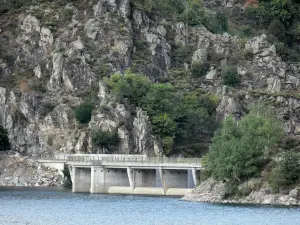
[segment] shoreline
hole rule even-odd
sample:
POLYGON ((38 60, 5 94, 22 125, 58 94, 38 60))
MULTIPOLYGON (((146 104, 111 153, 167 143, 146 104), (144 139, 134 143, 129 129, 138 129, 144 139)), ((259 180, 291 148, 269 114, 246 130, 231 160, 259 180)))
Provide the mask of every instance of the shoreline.
POLYGON ((253 188, 249 194, 245 196, 228 198, 224 198, 226 191, 225 184, 221 182, 216 181, 211 178, 209 178, 191 192, 183 197, 182 200, 193 202, 211 203, 218 204, 237 204, 242 205, 246 204, 272 206, 289 206, 300 207, 300 190, 297 188, 291 190, 286 194, 272 194, 270 189, 266 183, 262 183, 260 188, 256 189, 253 188))

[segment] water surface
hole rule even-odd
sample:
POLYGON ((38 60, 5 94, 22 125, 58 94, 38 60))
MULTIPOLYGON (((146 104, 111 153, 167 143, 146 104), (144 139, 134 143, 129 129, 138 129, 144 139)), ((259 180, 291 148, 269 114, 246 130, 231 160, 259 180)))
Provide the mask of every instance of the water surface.
POLYGON ((182 201, 178 198, 134 196, 77 194, 72 193, 68 190, 61 189, 13 188, 0 188, 0 224, 7 225, 76 225, 173 225, 275 225, 279 224, 290 225, 296 225, 300 224, 300 208, 289 208, 279 207, 257 206, 221 205, 214 204, 194 203, 182 201))

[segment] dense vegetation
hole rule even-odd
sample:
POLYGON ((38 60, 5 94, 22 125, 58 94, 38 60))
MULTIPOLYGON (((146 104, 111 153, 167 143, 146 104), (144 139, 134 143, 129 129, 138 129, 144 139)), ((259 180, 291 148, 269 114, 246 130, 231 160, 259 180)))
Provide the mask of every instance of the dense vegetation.
POLYGON ((278 151, 280 143, 284 133, 279 122, 269 108, 258 106, 253 108, 250 112, 237 123, 236 123, 232 117, 227 117, 223 122, 221 127, 216 133, 212 141, 211 148, 207 155, 207 163, 208 169, 212 176, 221 181, 226 181, 226 195, 232 195, 241 194, 236 187, 243 182, 255 177, 261 177, 263 173, 272 188, 274 193, 290 190, 298 185, 300 181, 300 156, 299 152, 291 150, 287 151, 278 151))
POLYGON ((246 10, 246 18, 249 19, 244 22, 252 23, 253 27, 257 30, 265 29, 269 34, 269 39, 271 42, 275 42, 278 52, 285 60, 299 61, 300 57, 300 49, 299 45, 300 41, 300 4, 299 0, 260 0, 258 5, 249 5, 246 10))
POLYGON ((234 121, 232 117, 227 117, 224 121, 221 128, 213 138, 210 152, 208 154, 208 168, 218 180, 234 180, 241 181, 246 180, 251 177, 260 176, 260 173, 269 160, 273 150, 283 134, 283 130, 270 111, 262 107, 252 108, 249 114, 242 118, 238 124, 234 121))
MULTIPOLYGON (((123 76, 116 74, 107 79, 106 82, 111 91, 121 99, 127 99, 130 103, 147 111, 151 121, 154 133, 161 137, 163 141, 165 152, 167 155, 172 150, 173 144, 182 145, 196 143, 200 140, 202 136, 210 133, 214 127, 212 116, 218 103, 217 99, 210 95, 206 95, 200 92, 195 91, 191 92, 180 92, 172 85, 168 83, 163 84, 153 83, 146 77, 141 75, 135 74, 129 72, 123 76)), ((194 154, 200 154, 200 152, 196 153, 194 154)))
POLYGON ((145 11, 150 17, 156 16, 160 16, 173 21, 183 21, 190 26, 194 26, 202 24, 206 26, 210 30, 215 33, 222 33, 227 31, 228 27, 228 21, 227 17, 223 12, 219 11, 215 14, 209 14, 205 9, 201 1, 199 0, 188 0, 184 1, 180 0, 163 0, 165 1, 157 0, 132 0, 131 2, 133 6, 137 8, 145 11))
POLYGON ((10 150, 11 146, 9 139, 7 130, 5 129, 0 125, 0 151, 3 151, 10 150))
POLYGON ((300 184, 300 153, 298 152, 290 151, 292 152, 284 152, 284 153, 280 155, 280 159, 278 163, 277 163, 270 176, 269 180, 272 188, 275 193, 287 190, 289 190, 300 184))

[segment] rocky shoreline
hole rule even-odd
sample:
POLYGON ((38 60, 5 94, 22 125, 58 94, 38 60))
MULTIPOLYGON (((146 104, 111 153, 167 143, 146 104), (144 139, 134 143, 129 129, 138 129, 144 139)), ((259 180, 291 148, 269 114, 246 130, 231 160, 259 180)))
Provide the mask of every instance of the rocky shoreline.
POLYGON ((272 194, 270 188, 265 184, 262 185, 260 189, 251 191, 249 195, 243 197, 237 198, 230 198, 226 199, 224 198, 225 190, 225 184, 221 182, 216 181, 211 178, 204 182, 190 193, 183 197, 183 200, 195 202, 217 203, 228 204, 247 204, 270 205, 293 206, 300 206, 300 192, 299 188, 293 189, 287 195, 281 194, 272 194))
POLYGON ((61 172, 55 169, 47 167, 40 165, 36 161, 25 156, 21 156, 20 154, 16 153, 11 155, 0 155, 0 186, 14 186, 45 187, 58 186, 62 186, 63 178, 61 172))

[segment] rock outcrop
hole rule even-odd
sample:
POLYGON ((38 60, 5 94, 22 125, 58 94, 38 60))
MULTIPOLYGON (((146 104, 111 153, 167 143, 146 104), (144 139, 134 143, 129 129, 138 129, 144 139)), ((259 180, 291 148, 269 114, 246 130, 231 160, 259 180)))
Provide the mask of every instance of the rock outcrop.
POLYGON ((54 186, 62 186, 63 178, 61 172, 56 170, 57 169, 48 168, 38 164, 35 160, 20 156, 17 152, 17 154, 4 156, 0 156, 0 186, 33 186, 37 187, 41 186, 45 187, 54 186))
POLYGON ((191 193, 183 197, 183 199, 188 201, 203 202, 215 203, 238 204, 249 204, 272 205, 299 206, 300 206, 300 202, 299 191, 297 188, 290 191, 288 195, 278 194, 272 194, 270 189, 267 184, 260 181, 255 180, 251 180, 239 186, 241 193, 246 190, 251 193, 246 193, 244 197, 236 198, 226 198, 226 183, 216 181, 212 178, 210 178, 204 182, 191 193))

